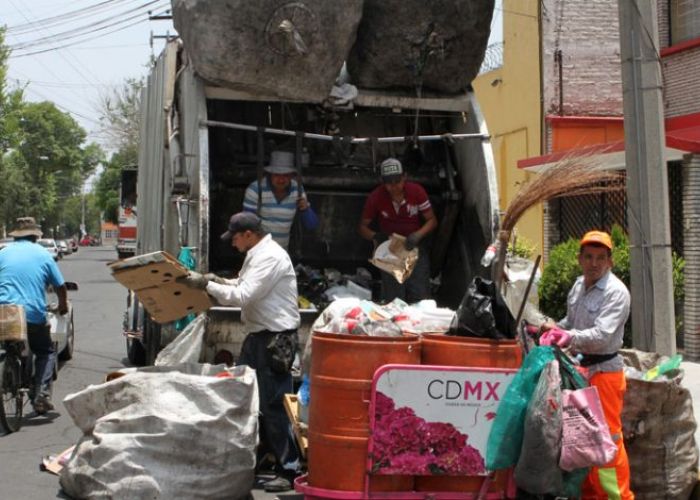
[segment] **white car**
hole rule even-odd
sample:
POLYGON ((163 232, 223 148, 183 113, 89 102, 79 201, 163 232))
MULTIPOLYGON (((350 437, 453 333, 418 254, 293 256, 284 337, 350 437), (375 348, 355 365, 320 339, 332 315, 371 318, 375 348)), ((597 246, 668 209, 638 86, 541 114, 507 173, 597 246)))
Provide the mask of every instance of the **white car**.
MULTIPOLYGON (((73 356, 74 345, 75 341, 74 322, 74 317, 72 303, 68 299, 68 312, 64 315, 60 316, 56 310, 58 302, 58 297, 50 286, 47 291, 46 299, 49 306, 49 310, 47 314, 52 339, 56 345, 56 351, 59 360, 64 361, 70 360, 73 356)), ((78 284, 71 282, 65 282, 66 286, 69 292, 78 290, 78 284)))
POLYGON ((71 251, 66 241, 62 240, 57 240, 56 243, 59 251, 59 255, 62 257, 70 254, 72 252, 71 251))
POLYGON ((44 247, 51 255, 55 261, 58 261, 61 256, 57 245, 54 239, 40 239, 36 242, 44 247))

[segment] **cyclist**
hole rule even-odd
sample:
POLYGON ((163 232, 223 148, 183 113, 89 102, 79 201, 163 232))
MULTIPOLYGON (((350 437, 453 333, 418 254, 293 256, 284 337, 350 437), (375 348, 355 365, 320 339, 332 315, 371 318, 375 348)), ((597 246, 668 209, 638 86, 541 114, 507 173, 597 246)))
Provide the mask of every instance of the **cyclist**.
POLYGON ((50 334, 50 327, 47 321, 46 286, 52 285, 58 297, 58 313, 62 315, 68 313, 67 289, 59 268, 48 251, 35 241, 43 235, 33 216, 17 218, 17 228, 8 234, 16 240, 0 252, 0 304, 19 304, 25 308, 29 346, 35 357, 34 396, 32 403, 37 414, 44 414, 54 408, 51 402, 51 387, 56 359, 56 350, 50 334))

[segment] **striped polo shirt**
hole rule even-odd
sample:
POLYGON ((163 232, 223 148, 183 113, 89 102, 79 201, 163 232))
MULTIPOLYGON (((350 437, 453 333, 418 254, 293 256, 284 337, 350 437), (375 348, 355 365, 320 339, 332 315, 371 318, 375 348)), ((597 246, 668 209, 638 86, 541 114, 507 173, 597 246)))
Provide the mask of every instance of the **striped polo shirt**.
MULTIPOLYGON (((278 202, 268 182, 268 178, 264 178, 262 182, 262 201, 261 212, 257 215, 261 216, 263 229, 271 235, 274 241, 284 248, 288 249, 290 230, 296 213, 299 194, 298 184, 295 180, 291 180, 289 192, 285 198, 278 202)), ((258 180, 250 184, 246 190, 242 210, 257 213, 258 203, 258 180)))

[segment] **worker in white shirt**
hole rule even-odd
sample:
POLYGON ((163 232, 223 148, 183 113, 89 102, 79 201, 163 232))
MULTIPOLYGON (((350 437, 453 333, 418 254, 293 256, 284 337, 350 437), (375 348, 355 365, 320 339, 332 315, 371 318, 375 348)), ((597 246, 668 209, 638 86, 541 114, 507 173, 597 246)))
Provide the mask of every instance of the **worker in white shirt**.
POLYGON ((295 272, 288 253, 262 229, 262 221, 255 213, 241 212, 231 216, 227 232, 220 237, 224 240, 231 240, 232 246, 246 255, 238 278, 227 280, 212 274, 203 275, 192 272, 181 280, 191 287, 205 290, 221 304, 241 307, 241 318, 248 332, 241 349, 238 364, 245 364, 256 369, 260 400, 260 419, 261 441, 265 440, 275 456, 277 465, 277 477, 263 485, 267 492, 287 491, 293 488, 293 481, 299 469, 299 454, 290 423, 283 406, 283 394, 293 392, 291 368, 298 345, 297 329, 300 323, 297 301, 297 285, 295 272))

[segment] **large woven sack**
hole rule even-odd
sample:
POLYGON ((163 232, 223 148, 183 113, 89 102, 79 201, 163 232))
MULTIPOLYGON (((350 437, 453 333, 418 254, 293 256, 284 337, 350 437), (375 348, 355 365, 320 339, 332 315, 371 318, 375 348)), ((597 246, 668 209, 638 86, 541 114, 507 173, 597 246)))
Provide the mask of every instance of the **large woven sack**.
POLYGON ((348 68, 353 84, 363 88, 408 88, 414 93, 419 82, 424 89, 453 94, 464 92, 479 70, 486 50, 495 0, 365 0, 363 17, 357 32, 357 39, 348 59, 348 68))
MULTIPOLYGON (((669 372, 670 378, 653 381, 646 381, 628 376, 622 416, 624 439, 630 465, 631 488, 637 500, 687 499, 698 479, 698 450, 694 437, 697 425, 694 416, 692 399, 689 390, 682 386, 683 372, 679 371, 669 372)), ((643 372, 659 364, 664 358, 658 354, 631 350, 622 350, 626 365, 643 372)))
POLYGON ((354 41, 362 13, 363 0, 330 1, 326 0, 306 0, 291 2, 284 0, 173 0, 173 21, 196 72, 206 80, 226 87, 272 97, 320 102, 327 98, 354 41))
POLYGON ((139 369, 104 384, 91 386, 66 398, 64 404, 74 422, 84 434, 61 473, 60 484, 67 494, 75 498, 142 499, 233 499, 246 498, 253 485, 257 442, 258 392, 254 369, 244 366, 228 369, 224 366, 185 364, 181 365, 139 369), (229 372, 226 377, 213 376, 225 371, 229 372))

